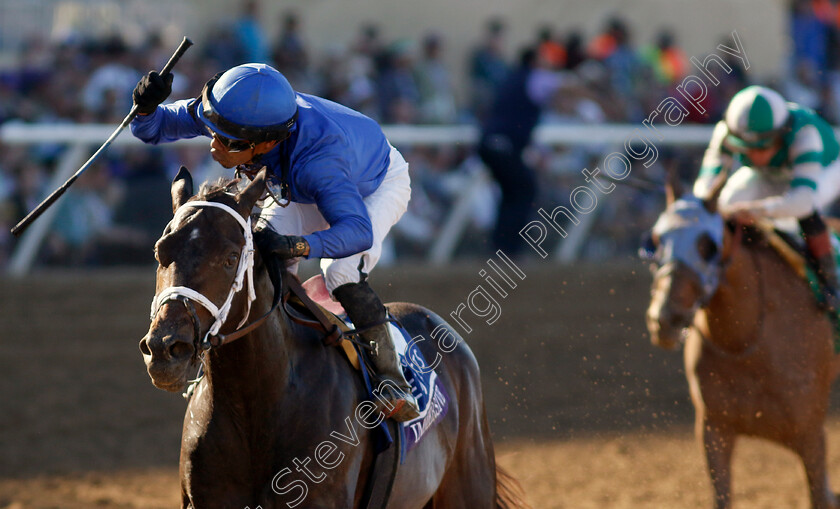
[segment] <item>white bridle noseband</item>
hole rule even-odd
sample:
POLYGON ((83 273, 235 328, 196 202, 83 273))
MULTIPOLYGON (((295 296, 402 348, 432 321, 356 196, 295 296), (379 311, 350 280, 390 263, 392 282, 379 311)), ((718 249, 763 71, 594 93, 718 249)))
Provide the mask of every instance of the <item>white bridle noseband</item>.
POLYGON ((213 315, 215 321, 201 341, 201 346, 206 348, 210 345, 209 338, 218 334, 221 327, 227 319, 234 296, 242 289, 247 276, 248 295, 246 311, 241 321, 237 327, 244 325, 250 313, 251 304, 256 298, 253 281, 254 249, 253 237, 250 217, 245 219, 231 207, 217 202, 199 201, 192 201, 183 204, 176 212, 167 227, 177 225, 190 208, 199 207, 212 207, 222 209, 235 218, 242 228, 245 236, 245 244, 241 253, 238 267, 232 287, 227 298, 221 307, 217 307, 211 300, 196 290, 182 286, 173 286, 164 289, 154 297, 151 306, 150 318, 153 320, 162 305, 168 301, 179 298, 191 300, 199 303, 213 315))

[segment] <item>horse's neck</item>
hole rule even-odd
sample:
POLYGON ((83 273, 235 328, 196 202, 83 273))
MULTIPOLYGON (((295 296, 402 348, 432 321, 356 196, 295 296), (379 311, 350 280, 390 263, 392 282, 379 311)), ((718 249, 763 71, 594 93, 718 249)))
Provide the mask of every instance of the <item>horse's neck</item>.
MULTIPOLYGON (((210 398, 214 409, 213 417, 226 418, 235 413, 239 419, 243 409, 248 416, 248 426, 260 427, 280 414, 293 420, 298 418, 294 411, 277 411, 283 408, 297 409, 311 406, 314 400, 319 401, 319 409, 329 406, 326 402, 335 391, 336 378, 343 362, 337 349, 327 349, 314 337, 315 333, 292 324, 286 313, 276 310, 261 326, 251 333, 217 350, 208 353, 207 374, 210 398)), ((273 291, 267 277, 262 275, 257 282, 257 297, 247 323, 254 322, 270 310, 273 291)), ((235 324, 240 320, 230 319, 235 324)))
MULTIPOLYGON (((291 327, 284 313, 273 312, 262 325, 252 332, 221 348, 208 353, 206 369, 208 382, 211 386, 214 406, 241 405, 264 407, 263 401, 276 401, 286 394, 283 390, 288 384, 291 351, 287 339, 291 333, 291 327)), ((270 310, 272 302, 272 288, 265 274, 259 277, 255 273, 255 284, 257 288, 257 297, 252 306, 246 325, 257 320, 270 310)), ((238 317, 232 317, 229 321, 234 325, 239 322, 238 317)))
POLYGON ((729 263, 722 275, 718 289, 699 317, 701 328, 713 342, 736 349, 743 348, 752 343, 760 332, 766 299, 769 273, 768 268, 775 262, 768 258, 773 255, 766 249, 741 245, 734 246, 729 263))
POLYGON ((777 335, 775 323, 792 313, 818 313, 815 306, 813 311, 806 305, 793 308, 790 303, 811 303, 813 299, 807 284, 769 247, 761 243, 750 246, 745 245, 735 246, 731 256, 731 260, 723 275, 718 289, 703 313, 698 316, 701 327, 715 343, 729 346, 735 349, 749 345, 762 334, 772 330, 777 335))

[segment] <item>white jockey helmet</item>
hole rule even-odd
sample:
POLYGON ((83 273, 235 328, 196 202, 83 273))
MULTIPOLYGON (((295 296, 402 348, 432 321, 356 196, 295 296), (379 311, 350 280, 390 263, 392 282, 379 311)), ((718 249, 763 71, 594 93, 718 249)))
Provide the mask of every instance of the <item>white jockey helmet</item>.
POLYGON ((782 96, 774 90, 760 86, 750 86, 735 94, 728 106, 725 115, 725 120, 729 133, 725 141, 727 145, 736 150, 742 151, 755 148, 759 149, 769 147, 781 135, 787 131, 790 115, 788 105, 782 96))

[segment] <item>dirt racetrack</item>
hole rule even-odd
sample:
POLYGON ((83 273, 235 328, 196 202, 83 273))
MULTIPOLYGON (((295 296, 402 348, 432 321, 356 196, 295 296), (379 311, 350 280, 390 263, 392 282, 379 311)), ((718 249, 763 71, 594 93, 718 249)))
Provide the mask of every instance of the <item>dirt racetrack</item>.
MULTIPOLYGON (((710 507, 711 500, 700 451, 691 434, 692 411, 682 370, 681 353, 660 351, 649 345, 642 321, 647 302, 649 277, 641 263, 630 261, 611 267, 582 266, 562 267, 537 261, 521 266, 527 277, 506 299, 499 299, 501 317, 490 326, 468 313, 463 315, 475 330, 466 338, 481 364, 488 411, 500 461, 520 479, 535 508, 679 508, 710 507)), ((179 504, 177 462, 184 401, 179 396, 156 390, 149 381, 137 344, 148 328, 148 308, 153 292, 153 269, 41 274, 24 280, 0 280, 0 508, 173 508, 179 504)), ((791 453, 756 440, 742 440, 735 454, 735 508, 807 508, 804 474, 791 453)), ((377 268, 372 281, 386 300, 408 300, 424 304, 446 317, 483 281, 479 275, 481 264, 441 268, 421 267, 377 268)), ((829 466, 835 487, 840 485, 840 405, 835 394, 829 424, 829 466)))

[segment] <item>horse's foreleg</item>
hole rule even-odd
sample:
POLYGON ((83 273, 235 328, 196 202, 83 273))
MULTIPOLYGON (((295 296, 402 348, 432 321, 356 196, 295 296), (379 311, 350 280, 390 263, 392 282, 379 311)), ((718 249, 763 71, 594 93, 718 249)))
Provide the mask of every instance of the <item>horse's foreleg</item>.
POLYGON ((824 430, 820 427, 819 432, 813 433, 802 433, 797 442, 793 447, 794 451, 799 455, 805 469, 809 487, 811 507, 815 509, 838 509, 838 501, 836 496, 831 490, 827 472, 825 456, 826 452, 824 430))
POLYGON ((186 491, 185 491, 182 486, 181 493, 182 497, 181 498, 181 509, 193 509, 193 507, 189 497, 186 491))
POLYGON ((725 430, 712 424, 707 419, 699 420, 697 425, 699 429, 697 431, 702 440, 709 474, 714 492, 714 508, 719 509, 728 509, 731 505, 731 461, 735 437, 735 433, 730 430, 725 430))

